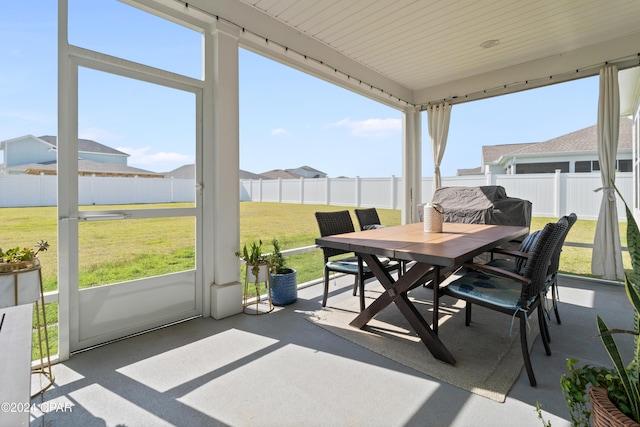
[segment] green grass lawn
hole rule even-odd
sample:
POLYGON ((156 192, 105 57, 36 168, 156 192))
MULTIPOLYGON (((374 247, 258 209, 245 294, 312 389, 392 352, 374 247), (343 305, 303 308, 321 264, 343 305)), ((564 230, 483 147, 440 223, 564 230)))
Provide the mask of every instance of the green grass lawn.
MULTIPOLYGON (((80 224, 79 245, 80 249, 79 286, 83 288, 195 268, 195 228, 193 219, 180 217, 122 221, 106 221, 80 224)), ((357 222, 352 208, 321 205, 312 205, 244 202, 240 204, 241 222, 241 245, 262 239, 264 252, 273 250, 269 242, 274 238, 278 239, 283 250, 313 245, 319 234, 313 212, 348 209, 357 228, 357 222)), ((55 207, 39 207, 35 208, 2 208, 2 233, 0 239, 0 248, 5 249, 17 246, 30 246, 41 240, 48 240, 51 249, 39 255, 42 265, 43 282, 45 291, 57 290, 57 212, 55 207)), ((288 266, 297 270, 298 284, 322 277, 323 260, 321 250, 286 258, 288 266)), ((560 266, 561 272, 579 275, 590 276, 591 250, 566 246, 563 251, 560 266)), ((567 242, 593 243, 596 221, 579 219, 568 236, 567 242)), ((400 225, 400 210, 378 209, 381 223, 387 226, 400 225)), ((49 333, 57 336, 57 303, 47 304, 47 320, 50 327, 49 333)), ((548 222, 556 221, 556 218, 533 218, 531 227, 532 231, 540 229, 548 222)), ((189 204, 144 205, 144 208, 192 206, 189 204)), ((622 245, 626 246, 626 223, 620 223, 622 245)), ((623 252, 623 261, 626 269, 630 269, 630 260, 627 252, 623 252)), ((110 209, 128 209, 136 206, 109 206, 110 209)), ((56 350, 52 353, 57 353, 57 340, 52 340, 56 350)))

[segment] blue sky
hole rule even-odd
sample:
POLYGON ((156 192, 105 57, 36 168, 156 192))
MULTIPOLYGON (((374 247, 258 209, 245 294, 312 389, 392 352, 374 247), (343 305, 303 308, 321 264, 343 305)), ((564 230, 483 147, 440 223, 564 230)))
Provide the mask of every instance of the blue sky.
MULTIPOLYGON (((255 173, 308 165, 334 176, 382 177, 401 174, 401 112, 245 50, 240 51, 240 168, 255 173)), ((81 68, 79 90, 79 135, 131 154, 128 165, 164 173, 195 160, 194 97, 190 94, 81 68)), ((480 166, 482 145, 543 141, 596 124, 598 81, 595 77, 505 96, 453 106, 447 148, 441 169, 444 176, 453 176, 458 169, 480 166)), ((51 0, 22 0, 18 2, 4 2, 0 18, 0 141, 26 135, 57 135, 57 3, 51 0)), ((70 43, 199 79, 201 71, 201 39, 199 34, 112 0, 70 0, 70 43)), ((433 172, 425 112, 423 118, 423 176, 432 176, 433 172)))

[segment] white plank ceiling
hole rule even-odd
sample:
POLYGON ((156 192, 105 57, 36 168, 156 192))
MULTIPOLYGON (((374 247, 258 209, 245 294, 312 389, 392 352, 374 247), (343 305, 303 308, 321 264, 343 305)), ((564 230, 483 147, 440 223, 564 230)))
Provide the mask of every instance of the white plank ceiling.
POLYGON ((457 102, 502 94, 593 75, 606 63, 613 63, 624 69, 639 65, 640 47, 640 0, 189 0, 120 0, 161 9, 172 16, 193 19, 196 13, 207 17, 206 22, 221 23, 236 28, 241 46, 255 51, 335 83, 393 105, 425 105, 446 100, 457 102), (493 47, 481 47, 487 41, 497 41, 493 47))
MULTIPOLYGON (((417 93, 422 90, 545 58, 559 57, 573 51, 636 34, 640 31, 640 0, 552 0, 530 1, 502 0, 321 0, 241 0, 286 25, 328 46, 347 57, 417 93), (485 49, 480 45, 487 40, 499 40, 498 45, 485 49)), ((582 67, 599 65, 585 62, 582 67)), ((640 52, 639 44, 633 54, 640 52)), ((531 79, 538 77, 532 73, 531 79)))

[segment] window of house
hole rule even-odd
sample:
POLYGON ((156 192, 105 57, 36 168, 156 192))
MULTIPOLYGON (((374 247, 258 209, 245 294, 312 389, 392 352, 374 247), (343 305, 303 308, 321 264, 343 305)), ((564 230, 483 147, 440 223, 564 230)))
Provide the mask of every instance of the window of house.
POLYGON ((569 162, 548 162, 546 163, 516 164, 516 174, 544 173, 553 173, 558 169, 564 173, 569 173, 569 162))
POLYGON ((575 164, 575 171, 576 173, 580 173, 591 172, 592 170, 592 161, 576 161, 575 164))
POLYGON ((617 163, 618 163, 617 170, 620 172, 632 172, 632 161, 631 159, 627 159, 625 160, 618 160, 617 163))
MULTIPOLYGON (((579 173, 586 172, 595 172, 600 170, 599 161, 575 161, 575 172, 579 173)), ((621 160, 616 160, 616 170, 619 172, 632 172, 632 167, 633 161, 630 159, 625 159, 621 160)))

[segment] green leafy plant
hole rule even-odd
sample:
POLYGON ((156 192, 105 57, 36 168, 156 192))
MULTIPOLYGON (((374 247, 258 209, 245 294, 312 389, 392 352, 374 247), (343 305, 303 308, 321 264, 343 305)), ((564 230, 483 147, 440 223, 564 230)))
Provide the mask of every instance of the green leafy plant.
POLYGON ((280 245, 278 240, 274 238, 271 242, 273 246, 274 250, 269 254, 268 259, 270 271, 273 276, 273 285, 276 286, 277 284, 277 274, 288 274, 294 271, 286 266, 286 259, 281 252, 280 245))
POLYGON ((9 249, 4 251, 0 248, 0 263, 17 263, 32 260, 36 257, 38 253, 46 251, 49 247, 48 241, 40 240, 33 248, 23 247, 24 248, 17 247, 9 249))
POLYGON ((536 412, 539 419, 543 424, 544 427, 551 427, 551 422, 544 419, 542 412, 542 407, 540 403, 538 402, 536 402, 535 411, 536 412))
POLYGON ((244 260, 247 265, 247 268, 251 267, 251 272, 257 277, 259 273, 259 269, 261 264, 265 264, 268 260, 267 255, 262 252, 262 240, 258 240, 258 242, 252 242, 248 247, 245 243, 241 252, 236 252, 236 256, 237 256, 244 260))
POLYGON ((625 287, 628 298, 632 306, 634 315, 634 330, 610 329, 600 316, 596 317, 597 329, 602 342, 613 364, 614 368, 596 367, 587 365, 578 368, 574 367, 578 361, 570 358, 567 365, 569 373, 561 376, 561 384, 574 425, 583 426, 589 426, 590 412, 586 406, 588 386, 606 386, 608 393, 608 397, 617 408, 636 422, 640 422, 640 399, 639 378, 640 346, 639 340, 640 330, 639 316, 640 308, 640 232, 632 212, 613 183, 612 184, 625 205, 627 220, 627 244, 632 263, 632 274, 625 273, 625 287), (613 336, 618 333, 634 334, 634 348, 632 360, 626 366, 613 336))

